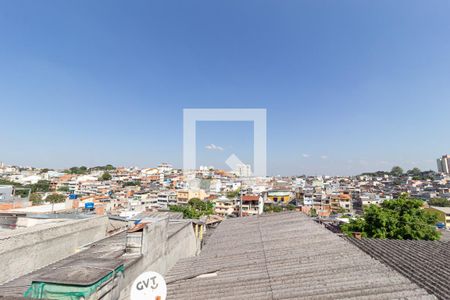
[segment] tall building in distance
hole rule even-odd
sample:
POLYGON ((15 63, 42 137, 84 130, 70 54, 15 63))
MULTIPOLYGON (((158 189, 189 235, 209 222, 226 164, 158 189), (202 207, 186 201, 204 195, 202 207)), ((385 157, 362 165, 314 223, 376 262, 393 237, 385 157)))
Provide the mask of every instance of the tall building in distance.
POLYGON ((252 176, 251 166, 247 164, 237 164, 236 167, 235 171, 238 176, 241 177, 248 177, 252 176))
POLYGON ((444 173, 446 174, 450 174, 450 155, 443 155, 442 157, 437 159, 438 172, 444 173))

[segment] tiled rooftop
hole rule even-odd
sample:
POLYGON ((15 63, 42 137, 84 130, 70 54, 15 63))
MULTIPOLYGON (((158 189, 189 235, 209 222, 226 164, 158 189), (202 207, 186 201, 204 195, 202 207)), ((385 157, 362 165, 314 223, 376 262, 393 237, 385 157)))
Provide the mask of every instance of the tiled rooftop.
POLYGON ((199 256, 179 261, 166 277, 168 285, 168 299, 324 299, 434 299, 436 298, 402 275, 369 256, 347 241, 332 233, 302 214, 293 212, 225 220, 215 231, 199 256))

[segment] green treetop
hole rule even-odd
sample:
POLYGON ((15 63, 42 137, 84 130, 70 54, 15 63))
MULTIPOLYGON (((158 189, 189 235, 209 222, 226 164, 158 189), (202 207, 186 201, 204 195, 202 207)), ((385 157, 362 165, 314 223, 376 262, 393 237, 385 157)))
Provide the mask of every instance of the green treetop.
POLYGON ((398 199, 385 201, 380 206, 370 205, 364 212, 362 218, 351 220, 349 224, 344 224, 341 228, 344 233, 350 235, 354 232, 361 232, 364 237, 386 239, 413 240, 439 240, 440 234, 436 229, 435 225, 437 221, 436 215, 422 209, 423 201, 409 198, 407 195, 401 195, 398 199))
POLYGON ((397 176, 399 176, 403 175, 404 172, 402 168, 398 166, 394 166, 391 171, 391 175, 399 177, 397 176))

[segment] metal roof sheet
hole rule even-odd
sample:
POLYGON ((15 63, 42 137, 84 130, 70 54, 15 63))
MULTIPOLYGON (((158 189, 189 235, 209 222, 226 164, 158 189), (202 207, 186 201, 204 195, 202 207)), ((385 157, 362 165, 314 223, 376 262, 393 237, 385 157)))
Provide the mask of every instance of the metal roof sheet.
POLYGON ((350 241, 372 257, 386 264, 405 276, 437 297, 441 299, 450 299, 450 242, 429 241, 403 240, 357 239, 349 238, 350 241))
POLYGON ((225 220, 217 227, 199 256, 180 260, 166 277, 168 288, 168 299, 341 299, 392 299, 397 298, 436 299, 434 297, 402 275, 367 255, 352 244, 334 234, 300 213, 294 212, 288 212, 225 220))

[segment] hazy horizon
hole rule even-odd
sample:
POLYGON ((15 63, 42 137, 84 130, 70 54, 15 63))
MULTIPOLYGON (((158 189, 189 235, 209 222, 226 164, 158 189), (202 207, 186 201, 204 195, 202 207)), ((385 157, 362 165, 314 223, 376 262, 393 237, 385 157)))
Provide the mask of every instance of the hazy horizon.
MULTIPOLYGON (((116 168, 140 168, 138 169, 156 168, 160 164, 166 163, 170 165, 176 169, 182 170, 182 166, 178 166, 174 165, 169 162, 162 162, 156 165, 147 165, 143 166, 131 165, 116 165, 109 163, 101 165, 87 165, 83 164, 79 165, 72 165, 64 167, 57 167, 40 166, 22 165, 16 164, 6 163, 0 160, 0 163, 4 163, 5 165, 18 167, 25 168, 48 169, 61 172, 69 169, 73 167, 83 167, 91 168, 100 167, 108 165, 112 165, 116 168)), ((282 176, 280 177, 293 176, 354 176, 360 175, 364 173, 371 173, 381 171, 389 172, 394 167, 399 165, 395 165, 389 168, 376 170, 368 170, 353 174, 325 174, 327 173, 319 174, 320 173, 314 174, 301 173, 289 174, 268 174, 267 176, 273 177, 282 176)), ((214 166, 205 165, 205 166, 202 165, 198 167, 212 167, 217 170, 229 170, 229 168, 217 168, 214 166)), ((436 172, 436 169, 421 169, 421 171, 432 171, 436 172)), ((402 168, 404 172, 406 172, 414 168, 402 168)))

